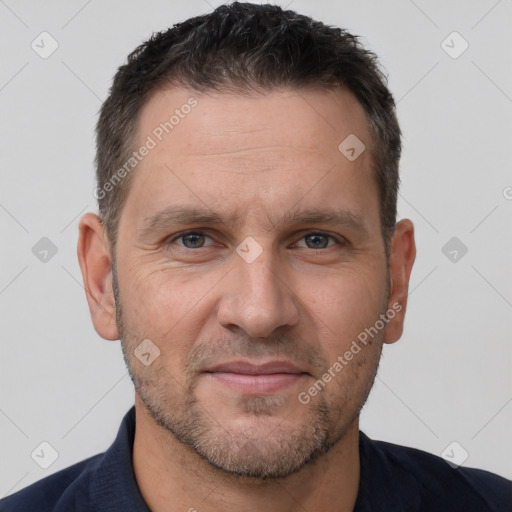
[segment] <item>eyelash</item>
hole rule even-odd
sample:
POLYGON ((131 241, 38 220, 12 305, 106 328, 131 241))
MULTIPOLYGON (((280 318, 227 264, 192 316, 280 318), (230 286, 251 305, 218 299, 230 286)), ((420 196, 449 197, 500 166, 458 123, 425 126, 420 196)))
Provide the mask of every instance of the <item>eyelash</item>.
MULTIPOLYGON (((334 247, 336 245, 347 245, 347 241, 342 238, 338 238, 331 234, 319 231, 312 231, 305 233, 301 236, 301 240, 308 236, 314 235, 318 235, 328 237, 336 243, 334 245, 322 248, 316 250, 324 250, 334 247)), ((165 245, 169 245, 180 239, 184 238, 188 235, 203 235, 211 239, 213 239, 209 235, 202 231, 194 230, 190 230, 185 232, 180 233, 167 241, 165 245)), ((187 249, 192 251, 206 248, 207 247, 189 248, 182 245, 180 248, 187 249)), ((304 248, 314 250, 313 248, 303 247, 304 248)))

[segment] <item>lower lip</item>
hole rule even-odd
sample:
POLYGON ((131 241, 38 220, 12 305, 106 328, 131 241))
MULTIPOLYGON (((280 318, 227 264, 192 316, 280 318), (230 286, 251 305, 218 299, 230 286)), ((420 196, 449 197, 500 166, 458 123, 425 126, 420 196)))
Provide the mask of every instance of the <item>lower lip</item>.
POLYGON ((299 382, 306 374, 302 373, 285 373, 267 374, 253 375, 225 372, 213 372, 206 374, 212 379, 238 392, 246 394, 267 394, 283 390, 299 382))

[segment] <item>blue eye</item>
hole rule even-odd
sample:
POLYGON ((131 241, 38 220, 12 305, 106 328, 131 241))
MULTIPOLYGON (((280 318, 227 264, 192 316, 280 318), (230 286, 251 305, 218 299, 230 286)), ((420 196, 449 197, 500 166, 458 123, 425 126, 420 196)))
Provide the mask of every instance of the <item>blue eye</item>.
POLYGON ((181 240, 184 246, 185 247, 190 249, 201 248, 204 246, 206 238, 210 238, 204 234, 200 232, 190 232, 181 235, 174 240, 181 240))
POLYGON ((306 240, 306 244, 307 248, 314 249, 324 249, 329 247, 338 243, 333 236, 322 233, 310 233, 303 236, 301 240, 306 240), (329 239, 335 242, 329 246, 329 239))

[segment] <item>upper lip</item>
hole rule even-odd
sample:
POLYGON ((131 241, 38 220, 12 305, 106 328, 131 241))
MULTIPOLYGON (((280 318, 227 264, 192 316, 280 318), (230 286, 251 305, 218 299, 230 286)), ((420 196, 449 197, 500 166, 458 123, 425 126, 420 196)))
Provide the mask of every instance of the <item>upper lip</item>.
POLYGON ((248 361, 234 361, 230 362, 225 362, 210 367, 205 370, 205 372, 212 373, 216 372, 233 373, 252 375, 265 375, 282 373, 297 374, 306 372, 289 361, 273 361, 261 364, 246 362, 248 361))

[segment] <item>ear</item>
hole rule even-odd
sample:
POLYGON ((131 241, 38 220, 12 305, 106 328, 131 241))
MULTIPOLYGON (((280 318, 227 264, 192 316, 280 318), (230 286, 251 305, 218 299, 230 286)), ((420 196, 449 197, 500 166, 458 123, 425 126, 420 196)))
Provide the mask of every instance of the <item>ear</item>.
POLYGON ((79 225, 78 257, 91 316, 96 332, 103 338, 109 340, 117 340, 119 336, 116 321, 115 303, 112 285, 112 278, 110 248, 106 234, 100 220, 96 214, 88 213, 81 218, 79 225))
POLYGON ((388 310, 395 310, 395 316, 390 319, 386 327, 384 338, 385 343, 393 343, 399 340, 402 334, 407 303, 409 280, 413 264, 415 260, 416 252, 413 223, 408 219, 404 219, 396 224, 394 234, 391 242, 389 262, 389 268, 390 290, 388 300, 388 310))

